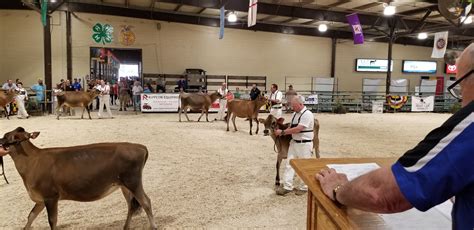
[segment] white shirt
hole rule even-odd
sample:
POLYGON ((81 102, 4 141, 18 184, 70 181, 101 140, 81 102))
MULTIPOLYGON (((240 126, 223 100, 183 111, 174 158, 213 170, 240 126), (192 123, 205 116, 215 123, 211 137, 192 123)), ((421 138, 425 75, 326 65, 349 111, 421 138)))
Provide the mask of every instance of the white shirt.
POLYGON ((133 95, 139 95, 143 92, 143 88, 139 85, 137 86, 133 86, 132 91, 133 95))
MULTIPOLYGON (((314 126, 314 116, 312 112, 306 109, 308 108, 304 107, 299 113, 293 113, 291 124, 296 124, 304 126, 304 130, 313 130, 314 126), (299 119, 299 124, 298 122, 299 119)), ((295 140, 313 140, 314 134, 313 132, 301 132, 303 133, 292 134, 292 138, 295 140)))
POLYGON ((220 88, 216 91, 224 98, 219 98, 222 100, 226 100, 226 96, 228 92, 228 89, 227 88, 225 89, 220 88))
POLYGON ((275 93, 271 93, 270 98, 270 99, 279 101, 278 103, 273 105, 272 107, 281 107, 282 105, 281 106, 283 95, 279 90, 276 90, 275 93))
POLYGON ((15 90, 19 93, 18 94, 16 97, 20 100, 23 100, 28 98, 27 96, 27 92, 25 88, 18 88, 15 90))
POLYGON ((110 86, 106 84, 107 85, 101 86, 103 85, 98 85, 97 88, 100 92, 101 90, 101 94, 104 95, 109 95, 110 93, 110 86))

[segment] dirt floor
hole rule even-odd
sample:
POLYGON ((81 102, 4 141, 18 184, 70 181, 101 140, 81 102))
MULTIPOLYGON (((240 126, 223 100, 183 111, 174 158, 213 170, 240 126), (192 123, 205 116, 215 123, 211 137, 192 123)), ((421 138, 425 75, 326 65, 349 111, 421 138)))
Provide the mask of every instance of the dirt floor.
MULTIPOLYGON (((94 111, 92 120, 81 120, 76 117, 63 117, 58 121, 54 116, 34 117, 24 121, 13 117, 9 121, 4 118, 0 121, 0 134, 21 126, 30 132, 39 130, 42 134, 32 142, 39 147, 72 146, 92 143, 120 141, 141 143, 148 147, 150 156, 144 170, 144 188, 152 202, 156 222, 160 229, 194 228, 217 229, 243 228, 284 229, 304 229, 306 218, 306 197, 292 194, 285 197, 276 196, 273 188, 275 172, 274 168, 276 157, 271 139, 262 135, 263 126, 259 135, 248 136, 249 123, 238 118, 238 132, 225 132, 225 122, 178 122, 178 114, 139 114, 114 111, 115 119, 98 119, 94 111)), ((378 157, 399 156, 412 147, 431 130, 444 122, 451 115, 426 113, 420 114, 348 114, 344 115, 314 114, 321 122, 320 136, 322 157, 378 157)), ((120 190, 99 201, 87 203, 60 201, 58 222, 60 228, 75 229, 118 229, 123 227, 127 211, 126 203, 120 190)), ((6 172, 10 186, 0 177, 0 229, 17 229, 23 227, 33 204, 28 195, 10 157, 5 156, 6 172)), ((133 218, 131 226, 137 229, 149 228, 146 216, 143 212, 133 218)), ((33 229, 48 229, 47 214, 43 211, 33 224, 33 229)), ((198 114, 191 114, 189 118, 197 120, 198 114)), ((268 114, 259 114, 263 119, 268 114)), ((216 114, 210 114, 213 120, 216 114)), ((289 120, 290 114, 284 115, 289 120)))

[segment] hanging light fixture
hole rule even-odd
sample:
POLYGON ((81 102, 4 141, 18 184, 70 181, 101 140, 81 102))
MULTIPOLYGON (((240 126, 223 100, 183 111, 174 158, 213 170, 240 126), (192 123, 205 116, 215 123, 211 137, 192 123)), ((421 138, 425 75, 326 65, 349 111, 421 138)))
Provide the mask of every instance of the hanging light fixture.
POLYGON ((383 14, 386 16, 391 16, 395 14, 396 12, 396 7, 389 4, 384 3, 384 5, 383 3, 384 9, 383 14))
POLYGON ((232 11, 232 12, 228 14, 227 18, 228 22, 237 22, 237 15, 236 13, 232 11))
POLYGON ((326 24, 321 24, 318 26, 318 30, 321 32, 326 32, 328 28, 326 24))
POLYGON ((419 33, 418 35, 418 39, 423 40, 427 38, 428 37, 427 33, 421 32, 423 33, 419 33))

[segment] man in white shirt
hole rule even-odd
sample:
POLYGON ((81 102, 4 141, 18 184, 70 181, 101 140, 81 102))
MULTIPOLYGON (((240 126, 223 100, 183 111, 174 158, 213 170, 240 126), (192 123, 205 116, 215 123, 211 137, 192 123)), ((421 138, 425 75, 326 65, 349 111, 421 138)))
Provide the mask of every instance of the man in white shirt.
POLYGON ((18 117, 19 119, 28 118, 30 117, 25 108, 25 100, 28 100, 28 97, 26 89, 23 88, 21 82, 18 82, 16 86, 17 86, 17 88, 16 90, 18 93, 15 99, 18 107, 18 117))
POLYGON ((283 95, 278 89, 278 85, 276 84, 272 84, 271 87, 271 94, 269 100, 271 104, 270 113, 272 115, 278 119, 281 118, 282 114, 282 101, 283 95))
MULTIPOLYGON (((307 158, 311 158, 313 146, 313 142, 312 142, 314 135, 313 131, 314 123, 314 114, 304 106, 304 98, 301 96, 296 96, 291 100, 291 105, 294 111, 290 127, 285 130, 278 129, 274 131, 277 136, 282 135, 292 135, 292 139, 289 146, 288 155, 285 165, 285 170, 283 178, 284 185, 283 188, 278 188, 276 193, 283 196, 289 193, 293 190, 293 181, 295 173, 294 169, 290 166, 290 159, 307 158)), ((304 183, 300 181, 300 185, 295 195, 302 195, 307 191, 307 187, 304 183)))
POLYGON ((132 86, 133 101, 134 107, 134 111, 140 111, 141 95, 143 92, 144 91, 139 81, 135 81, 134 84, 133 88, 132 86))
POLYGON ((100 80, 100 84, 97 87, 97 88, 100 92, 99 97, 99 107, 98 116, 100 120, 102 117, 102 113, 104 108, 104 104, 106 106, 107 112, 110 118, 113 118, 110 107, 110 86, 107 84, 106 84, 104 80, 100 80))
POLYGON ((224 120, 224 116, 226 108, 227 103, 227 99, 226 96, 228 92, 228 91, 226 83, 222 83, 222 84, 221 88, 218 89, 218 93, 222 96, 221 97, 219 100, 219 107, 218 116, 220 120, 224 120))

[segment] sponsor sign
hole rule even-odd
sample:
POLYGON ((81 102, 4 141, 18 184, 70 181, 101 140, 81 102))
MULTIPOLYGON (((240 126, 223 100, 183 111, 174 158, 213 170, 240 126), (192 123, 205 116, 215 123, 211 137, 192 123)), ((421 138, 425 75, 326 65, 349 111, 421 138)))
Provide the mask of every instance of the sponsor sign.
POLYGON ((452 65, 446 64, 446 74, 456 74, 457 72, 457 67, 456 65, 452 65))
POLYGON ((403 67, 402 71, 405 73, 426 73, 433 74, 437 72, 437 62, 431 61, 403 61, 403 67))
POLYGON ((420 97, 412 96, 412 106, 411 110, 414 112, 430 112, 434 110, 434 96, 422 97, 420 97))
MULTIPOLYGON (((388 68, 388 60, 384 59, 356 59, 356 71, 359 72, 387 72, 388 68)), ((393 71, 393 60, 391 63, 391 71, 393 71)))
POLYGON ((141 94, 141 111, 144 112, 176 112, 178 111, 179 103, 179 94, 170 94, 164 93, 162 94, 141 94))
POLYGON ((384 109, 384 101, 372 101, 372 113, 377 114, 382 114, 384 109))
POLYGON ((305 98, 305 103, 303 104, 314 105, 318 104, 318 96, 316 93, 315 95, 311 95, 305 98))

